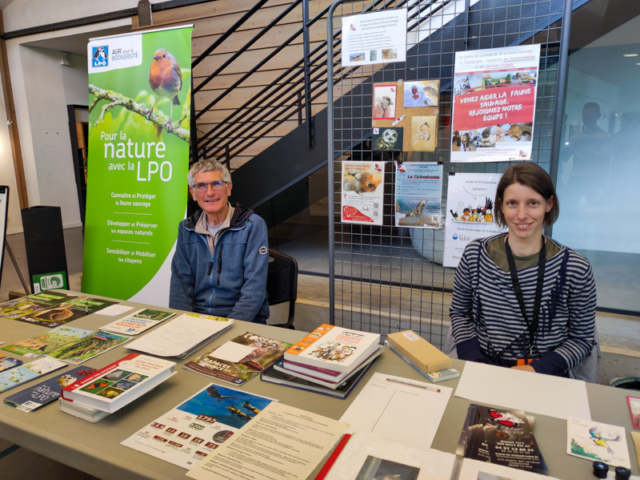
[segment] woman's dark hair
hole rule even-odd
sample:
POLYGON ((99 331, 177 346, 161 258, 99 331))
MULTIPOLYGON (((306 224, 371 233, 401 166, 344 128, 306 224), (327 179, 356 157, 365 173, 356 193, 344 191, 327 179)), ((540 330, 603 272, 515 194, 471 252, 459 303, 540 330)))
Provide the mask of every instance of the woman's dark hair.
POLYGON ((551 178, 548 173, 535 163, 527 162, 523 162, 511 166, 505 170, 497 188, 495 200, 494 213, 497 224, 501 226, 506 226, 506 224, 502 210, 502 204, 506 188, 515 183, 529 187, 535 191, 548 201, 553 197, 554 202, 550 211, 545 214, 544 223, 547 226, 551 226, 557 219, 560 212, 559 201, 551 178))

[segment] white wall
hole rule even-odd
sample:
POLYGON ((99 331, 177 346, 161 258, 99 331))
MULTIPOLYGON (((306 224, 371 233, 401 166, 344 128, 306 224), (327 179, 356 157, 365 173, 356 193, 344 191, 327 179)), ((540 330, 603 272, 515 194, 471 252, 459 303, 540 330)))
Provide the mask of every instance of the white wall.
POLYGON ((0 185, 6 185, 10 187, 9 208, 7 223, 7 234, 20 232, 22 228, 21 216, 13 160, 8 128, 6 120, 6 107, 4 101, 2 85, 0 83, 0 110, 2 110, 2 114, 0 114, 0 185))
MULTIPOLYGON (((63 227, 68 228, 81 225, 68 122, 67 104, 88 105, 88 81, 86 57, 72 54, 73 67, 60 65, 60 52, 27 46, 29 43, 90 32, 98 37, 106 30, 130 24, 130 18, 106 23, 16 38, 7 41, 7 52, 14 96, 17 121, 19 128, 26 182, 30 206, 45 205, 60 206, 62 211, 63 227)), ((13 164, 0 160, 2 166, 1 174, 15 179, 13 164)), ((21 219, 12 214, 8 220, 14 224, 12 232, 21 231, 21 219)), ((0 126, 0 143, 2 135, 2 126, 0 126)), ((0 151, 0 159, 5 157, 0 151)))
POLYGON ((63 225, 67 228, 81 225, 68 124, 67 103, 74 103, 87 105, 88 99, 87 87, 88 81, 86 60, 79 56, 73 56, 75 65, 71 67, 60 65, 60 52, 30 47, 21 46, 20 51, 23 70, 31 73, 24 77, 33 148, 33 157, 36 175, 36 183, 39 193, 37 202, 31 205, 61 206, 63 225))
MULTIPOLYGON (((3 9, 4 24, 5 32, 10 32, 38 26, 78 19, 137 7, 138 0, 108 0, 104 1, 90 0, 15 0, 3 9)), ((165 0, 151 0, 151 4, 160 3, 165 0)))

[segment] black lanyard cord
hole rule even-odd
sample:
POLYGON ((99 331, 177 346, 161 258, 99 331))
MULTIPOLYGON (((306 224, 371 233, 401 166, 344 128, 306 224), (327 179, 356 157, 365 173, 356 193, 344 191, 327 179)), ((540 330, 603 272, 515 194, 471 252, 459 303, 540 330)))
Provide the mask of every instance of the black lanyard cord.
POLYGON ((520 308, 523 317, 526 323, 529 333, 529 349, 525 353, 525 364, 528 364, 528 358, 532 351, 535 335, 538 328, 545 269, 546 255, 545 241, 543 236, 543 243, 539 253, 538 262, 538 271, 532 321, 530 322, 527 316, 525 307, 524 298, 518 277, 513 254, 509 245, 508 237, 505 242, 505 245, 509 269, 514 289, 520 308))

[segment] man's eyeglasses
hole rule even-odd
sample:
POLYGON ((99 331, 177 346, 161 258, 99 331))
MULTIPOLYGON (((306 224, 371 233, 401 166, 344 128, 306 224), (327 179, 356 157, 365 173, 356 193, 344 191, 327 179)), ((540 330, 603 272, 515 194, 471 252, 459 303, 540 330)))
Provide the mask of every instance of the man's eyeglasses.
POLYGON ((201 182, 195 183, 194 187, 198 191, 202 193, 206 192, 208 190, 208 186, 211 186, 214 191, 218 191, 222 190, 223 186, 224 186, 230 182, 218 180, 217 181, 207 182, 201 182))

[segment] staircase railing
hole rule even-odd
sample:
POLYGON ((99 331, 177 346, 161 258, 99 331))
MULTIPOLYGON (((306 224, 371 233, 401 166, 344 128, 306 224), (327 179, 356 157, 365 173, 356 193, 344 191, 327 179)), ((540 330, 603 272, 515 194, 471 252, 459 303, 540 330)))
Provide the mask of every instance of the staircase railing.
MULTIPOLYGON (((194 96, 288 15, 298 6, 302 5, 302 25, 298 30, 197 113, 195 111, 195 98, 192 103, 194 110, 191 121, 196 122, 285 48, 290 45, 302 34, 303 40, 303 56, 268 85, 201 136, 192 135, 192 160, 214 157, 221 159, 229 166, 231 160, 244 152, 269 132, 288 120, 297 119, 301 125, 303 110, 307 124, 309 147, 315 143, 312 109, 313 102, 327 92, 327 84, 321 80, 327 75, 327 39, 311 51, 309 29, 328 13, 330 5, 309 20, 309 0, 295 0, 290 5, 197 86, 193 90, 194 96)), ((412 30, 427 19, 420 14, 437 4, 428 14, 432 15, 454 0, 431 0, 427 2, 412 0, 377 0, 362 12, 364 13, 391 7, 398 8, 409 4, 416 10, 409 16, 408 31, 412 30)), ((267 0, 260 0, 192 63, 192 67, 198 65, 265 4, 267 0)), ((340 71, 340 54, 341 32, 337 31, 331 38, 334 49, 334 58, 339 58, 331 64, 340 71)), ((336 71, 332 72, 336 84, 350 76, 361 67, 351 67, 336 78, 336 71)))

